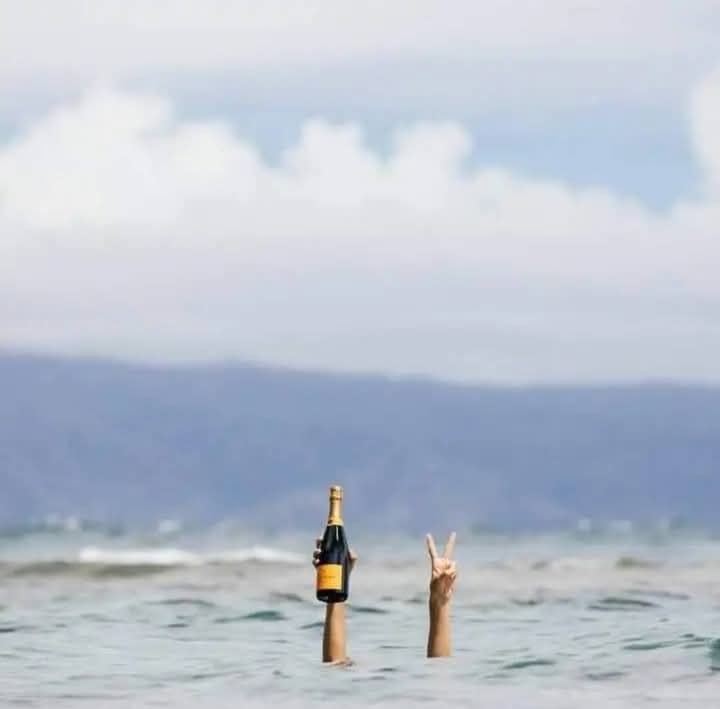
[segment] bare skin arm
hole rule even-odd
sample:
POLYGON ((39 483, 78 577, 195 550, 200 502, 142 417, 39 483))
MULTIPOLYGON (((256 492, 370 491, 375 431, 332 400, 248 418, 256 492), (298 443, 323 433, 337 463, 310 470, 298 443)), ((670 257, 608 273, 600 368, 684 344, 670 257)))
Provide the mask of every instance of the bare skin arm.
POLYGON ((456 564, 452 559, 457 535, 453 532, 449 537, 442 556, 438 554, 432 535, 428 534, 426 540, 429 555, 431 562, 431 572, 429 606, 429 628, 427 648, 427 654, 428 658, 443 657, 449 657, 451 653, 451 600, 457 575, 456 564))
POLYGON ((345 662, 347 659, 346 646, 346 628, 345 603, 328 603, 326 607, 325 622, 323 635, 322 658, 324 663, 330 663, 345 662))
MULTIPOLYGON (((327 603, 326 608, 322 650, 322 658, 324 663, 344 663, 348 661, 346 650, 346 616, 344 603, 327 603)), ((313 556, 313 565, 317 566, 321 541, 319 538, 316 542, 316 549, 313 556)), ((350 549, 350 556, 351 570, 353 569, 357 560, 357 555, 350 549)))

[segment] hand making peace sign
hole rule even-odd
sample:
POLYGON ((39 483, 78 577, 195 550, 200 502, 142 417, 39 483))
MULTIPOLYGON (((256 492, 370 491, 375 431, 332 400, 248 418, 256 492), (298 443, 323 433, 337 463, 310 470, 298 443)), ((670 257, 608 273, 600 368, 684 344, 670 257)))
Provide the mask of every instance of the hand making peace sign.
POLYGON ((429 533, 426 538, 427 546, 431 562, 430 596, 431 602, 444 604, 448 602, 452 595, 455 581, 457 577, 456 562, 452 560, 456 538, 456 533, 452 532, 448 539, 442 556, 438 555, 433 536, 429 533))

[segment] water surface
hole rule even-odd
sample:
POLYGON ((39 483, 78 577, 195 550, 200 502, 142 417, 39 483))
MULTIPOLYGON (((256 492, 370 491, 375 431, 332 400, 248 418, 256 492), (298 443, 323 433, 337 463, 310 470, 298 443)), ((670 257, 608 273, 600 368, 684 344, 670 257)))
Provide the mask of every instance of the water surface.
POLYGON ((352 539, 362 558, 352 580, 348 625, 351 668, 327 668, 319 663, 323 609, 313 598, 312 534, 271 538, 229 529, 185 533, 172 529, 150 534, 76 530, 19 532, 0 539, 0 703, 4 706, 51 707, 197 707, 316 706, 486 706, 529 708, 713 707, 720 696, 720 543, 709 535, 690 533, 582 535, 460 536, 457 551, 461 571, 454 607, 454 657, 448 660, 425 660, 427 564, 422 539, 375 540, 369 535, 352 539))

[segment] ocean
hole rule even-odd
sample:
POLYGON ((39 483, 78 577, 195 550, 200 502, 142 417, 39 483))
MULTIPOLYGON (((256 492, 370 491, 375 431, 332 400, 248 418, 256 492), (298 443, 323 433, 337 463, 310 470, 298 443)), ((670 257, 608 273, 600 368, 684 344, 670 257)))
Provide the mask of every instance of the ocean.
POLYGON ((422 536, 349 534, 360 560, 352 578, 348 620, 349 667, 330 667, 320 664, 323 606, 314 600, 313 533, 270 535, 226 524, 200 531, 165 521, 152 530, 103 529, 67 521, 8 531, 0 540, 0 706, 109 708, 340 707, 508 707, 521 709, 708 708, 720 706, 720 541, 710 533, 666 527, 641 531, 627 524, 600 531, 589 528, 542 534, 482 534, 459 531, 457 550, 459 576, 453 611, 453 658, 426 660, 428 562, 422 536))

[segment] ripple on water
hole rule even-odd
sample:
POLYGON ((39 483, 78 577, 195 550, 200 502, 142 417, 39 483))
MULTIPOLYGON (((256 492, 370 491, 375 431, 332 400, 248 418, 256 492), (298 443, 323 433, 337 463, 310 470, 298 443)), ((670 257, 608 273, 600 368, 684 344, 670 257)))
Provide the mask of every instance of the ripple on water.
POLYGON ((627 591, 629 594, 638 595, 659 599, 675 600, 684 601, 691 600, 691 596, 685 593, 671 591, 660 589, 638 589, 634 588, 627 591))
POLYGON ((625 672, 617 670, 608 670, 610 671, 592 672, 587 672, 584 676, 588 679, 594 681, 610 681, 620 679, 626 675, 625 672))
POLYGON ((427 594, 417 594, 413 596, 406 599, 405 603, 413 605, 425 604, 427 601, 427 594))
POLYGON ((0 625, 0 634, 7 634, 29 630, 32 628, 26 625, 10 625, 6 624, 4 625, 0 625))
POLYGON ((304 604, 308 603, 307 599, 304 598, 297 593, 283 592, 274 591, 269 594, 270 599, 274 601, 291 602, 293 603, 304 604))
POLYGON ((631 651, 651 651, 671 647, 676 644, 672 641, 656 641, 654 642, 632 642, 623 646, 623 649, 631 651))
POLYGON ((686 633, 681 636, 683 643, 683 647, 687 649, 698 647, 706 646, 710 638, 705 636, 701 636, 691 633, 686 633))
POLYGON ((177 597, 151 601, 149 601, 147 605, 158 606, 187 606, 210 609, 213 608, 217 608, 216 604, 210 601, 204 599, 189 597, 177 597))
POLYGON ((659 562, 626 555, 620 557, 616 560, 615 567, 618 569, 652 569, 662 567, 659 562))
POLYGON ((521 607, 533 607, 538 606, 544 603, 544 600, 539 598, 515 598, 511 599, 511 604, 521 607))
POLYGON ((508 670, 518 670, 536 667, 544 667, 557 665, 555 661, 543 658, 528 658, 530 659, 516 661, 503 665, 501 669, 508 670))
POLYGON ((90 622, 90 623, 113 624, 123 623, 124 621, 118 618, 114 618, 101 613, 91 612, 89 613, 83 613, 79 616, 81 620, 90 622))
POLYGON ((714 639, 710 644, 709 652, 710 658, 710 669, 714 672, 720 672, 720 639, 714 639))
POLYGON ((316 621, 300 626, 300 629, 304 630, 311 629, 320 629, 324 628, 324 621, 316 621))
POLYGON ((363 614, 389 614, 389 611, 385 609, 373 606, 363 606, 351 605, 348 609, 354 613, 363 614))
POLYGON ((265 621, 270 622, 287 620, 287 616, 276 610, 263 610, 241 615, 220 617, 212 621, 216 624, 228 624, 249 621, 265 621))
POLYGON ((659 608, 658 604, 645 600, 632 597, 620 596, 609 596, 589 605, 589 609, 601 611, 634 611, 646 609, 659 608))

